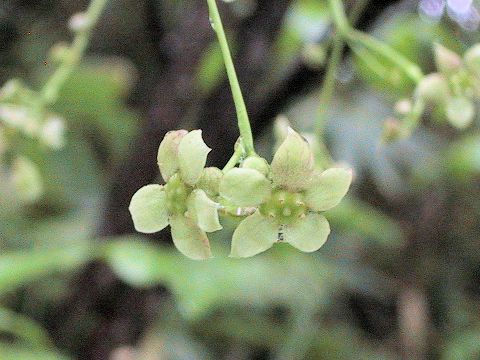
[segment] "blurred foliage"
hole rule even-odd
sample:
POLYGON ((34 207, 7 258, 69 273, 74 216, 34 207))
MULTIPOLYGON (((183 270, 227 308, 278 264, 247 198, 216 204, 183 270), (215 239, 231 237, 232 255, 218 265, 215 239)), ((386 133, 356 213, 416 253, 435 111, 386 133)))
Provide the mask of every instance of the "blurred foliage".
MULTIPOLYGON (((126 106, 126 99, 134 87, 136 71, 150 72, 139 59, 144 58, 145 46, 140 44, 135 64, 118 57, 89 57, 68 81, 54 110, 67 120, 66 147, 52 152, 27 139, 20 139, 15 148, 38 166, 46 191, 36 203, 25 206, 11 191, 5 179, 9 174, 0 169, 0 360, 60 360, 72 358, 57 334, 49 334, 49 310, 68 300, 76 277, 93 260, 107 264, 125 285, 142 289, 163 285, 171 292, 158 309, 157 317, 132 348, 118 348, 117 354, 137 354, 140 359, 386 359, 415 358, 408 351, 422 351, 421 359, 475 359, 479 357, 480 240, 480 140, 477 123, 468 131, 455 133, 433 125, 429 117, 414 136, 393 146, 379 143, 383 123, 392 113, 393 102, 413 87, 384 59, 371 59, 360 52, 348 55, 340 70, 334 101, 329 111, 326 142, 336 161, 350 164, 355 170, 355 187, 346 201, 327 214, 333 230, 332 237, 319 253, 301 254, 282 246, 247 261, 226 258, 228 239, 214 236, 211 243, 219 257, 209 262, 191 262, 169 247, 136 235, 98 239, 96 234, 116 172, 129 155, 139 130, 139 114, 146 109, 126 106), (411 285, 427 298, 426 323, 415 322, 419 304, 408 306, 398 300, 411 285), (403 341, 412 328, 415 337, 425 340, 424 348, 410 348, 403 341), (382 73, 371 72, 370 60, 381 64, 382 73)), ((44 76, 43 59, 49 44, 64 36, 58 13, 78 11, 78 5, 68 0, 53 18, 12 1, 24 18, 7 17, 7 4, 0 6, 0 37, 16 39, 0 43, 1 80, 19 75, 34 83, 44 76), (33 16, 39 16, 33 30, 46 34, 42 37, 19 36, 33 16)), ((427 70, 433 69, 432 48, 433 40, 460 52, 478 40, 478 33, 466 34, 447 19, 432 24, 404 5, 385 12, 369 31, 427 70)), ((329 18, 326 2, 300 0, 292 2, 269 60, 266 83, 279 82, 312 44, 328 48, 329 18)), ((206 49, 197 74, 198 97, 208 95, 223 79, 223 68, 218 47, 213 44, 206 49)), ((308 93, 292 99, 285 112, 298 129, 311 132, 318 107, 319 84, 308 93)), ((87 320, 81 317, 65 337, 82 338, 98 314, 87 314, 87 320)), ((269 134, 261 139, 263 152, 270 153, 274 140, 269 134)), ((97 37, 107 49, 115 48, 116 43, 99 31, 97 37)), ((122 18, 117 18, 115 30, 122 35, 122 18)), ((160 1, 168 10, 175 6, 172 1, 160 1)))

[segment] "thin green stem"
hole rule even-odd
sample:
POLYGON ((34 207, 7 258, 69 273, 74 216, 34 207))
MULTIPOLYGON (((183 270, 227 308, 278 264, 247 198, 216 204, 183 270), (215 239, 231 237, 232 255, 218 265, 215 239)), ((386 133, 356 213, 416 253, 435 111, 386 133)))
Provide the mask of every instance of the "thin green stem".
POLYGON ((333 46, 326 73, 322 87, 319 100, 319 110, 317 120, 315 126, 315 134, 320 138, 324 135, 325 120, 327 113, 328 107, 331 102, 333 95, 335 84, 335 80, 337 71, 342 58, 344 43, 341 37, 335 35, 333 42, 333 46))
POLYGON ((44 104, 52 104, 58 99, 59 91, 81 60, 87 48, 91 35, 92 30, 99 18, 108 1, 109 0, 92 0, 87 10, 84 15, 88 23, 87 29, 78 31, 67 54, 62 62, 46 83, 41 90, 41 99, 44 104))
POLYGON ((413 107, 410 113, 406 116, 402 122, 401 129, 401 136, 406 137, 410 136, 414 129, 418 127, 421 117, 425 108, 425 102, 420 98, 416 98, 414 102, 413 107))
POLYGON ((243 155, 244 155, 242 146, 237 146, 234 153, 225 166, 224 165, 223 172, 226 172, 236 166, 236 165, 241 159, 243 155))
POLYGON ((317 118, 315 124, 315 133, 320 145, 319 156, 322 164, 327 166, 333 162, 332 158, 323 140, 324 139, 325 125, 328 108, 331 102, 334 92, 336 75, 342 59, 343 50, 345 46, 343 38, 339 32, 347 32, 350 28, 349 21, 355 23, 369 0, 362 0, 355 3, 354 7, 349 15, 348 20, 345 16, 342 3, 332 2, 332 11, 339 20, 336 26, 336 32, 333 37, 332 49, 321 91, 319 99, 319 109, 317 118), (340 23, 342 27, 342 30, 338 27, 340 23))
POLYGON ((243 144, 248 155, 252 155, 255 154, 252 131, 247 111, 232 59, 228 43, 222 23, 218 8, 215 0, 207 0, 210 13, 210 20, 215 31, 220 45, 230 85, 236 109, 237 115, 238 125, 243 144))
POLYGON ((423 77, 423 74, 419 66, 413 63, 400 53, 385 43, 382 42, 365 33, 356 30, 351 27, 345 14, 345 11, 342 0, 329 0, 329 3, 333 20, 339 32, 349 44, 352 48, 356 46, 362 46, 373 53, 374 53, 387 59, 400 68, 410 79, 416 83, 419 83, 423 77))
POLYGON ((372 52, 384 57, 400 68, 411 80, 417 84, 421 81, 424 76, 419 66, 409 60, 397 51, 385 43, 380 41, 369 35, 359 31, 355 30, 347 34, 347 41, 352 42, 357 45, 361 45, 372 52))
POLYGON ((346 15, 345 9, 342 0, 329 0, 329 5, 332 17, 336 27, 338 31, 342 36, 346 37, 352 30, 348 19, 346 15))

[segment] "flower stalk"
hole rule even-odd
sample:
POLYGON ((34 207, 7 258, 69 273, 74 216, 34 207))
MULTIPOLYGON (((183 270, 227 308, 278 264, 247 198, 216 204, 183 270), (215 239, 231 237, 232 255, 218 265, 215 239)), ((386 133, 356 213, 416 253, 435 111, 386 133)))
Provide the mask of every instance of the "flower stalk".
POLYGON ((215 0, 207 0, 209 9, 211 23, 213 28, 217 35, 226 69, 227 74, 231 88, 232 93, 237 115, 239 131, 247 155, 254 155, 255 153, 252 132, 247 110, 238 80, 232 58, 218 8, 215 0))
POLYGON ((109 0, 92 0, 86 12, 84 13, 77 14, 77 20, 84 22, 84 28, 78 29, 72 44, 64 58, 59 66, 49 79, 40 92, 41 100, 44 104, 52 104, 58 99, 59 93, 62 87, 82 58, 87 48, 91 35, 92 31, 108 1, 109 0))

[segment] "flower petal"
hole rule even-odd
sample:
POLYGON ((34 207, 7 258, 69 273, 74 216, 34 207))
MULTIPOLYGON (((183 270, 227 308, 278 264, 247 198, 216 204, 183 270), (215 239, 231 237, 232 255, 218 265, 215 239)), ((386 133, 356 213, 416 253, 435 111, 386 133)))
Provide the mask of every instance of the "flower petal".
POLYGON ((267 250, 277 241, 279 226, 275 221, 262 215, 258 211, 249 216, 241 222, 233 234, 230 257, 250 257, 267 250))
POLYGON ((157 162, 162 176, 166 183, 177 171, 179 167, 178 162, 178 149, 180 142, 184 136, 188 133, 186 130, 177 130, 175 131, 171 131, 166 134, 159 147, 157 158, 157 162))
POLYGON ((218 210, 218 204, 211 200, 206 194, 203 190, 197 189, 192 192, 189 197, 188 202, 188 212, 191 216, 191 217, 203 231, 209 232, 213 232, 222 229, 222 227, 219 221, 218 210))
POLYGON ((162 185, 152 184, 143 187, 136 192, 133 196, 130 203, 129 208, 134 224, 136 230, 143 233, 154 233, 160 231, 168 225, 168 214, 166 204, 166 195, 162 185))
POLYGON ((330 168, 321 173, 311 184, 305 193, 305 202, 310 209, 317 211, 325 211, 337 205, 346 194, 350 186, 352 179, 352 171, 342 168, 330 168))
POLYGON ((284 230, 284 240, 299 250, 306 252, 312 252, 318 250, 326 241, 330 232, 330 227, 328 222, 324 216, 316 213, 310 213, 306 217, 291 225, 286 226, 284 230))
POLYGON ((182 179, 188 184, 192 186, 199 180, 206 163, 207 155, 211 150, 204 142, 202 138, 202 130, 195 130, 188 133, 181 141, 179 145, 178 154, 180 171, 182 179))
POLYGON ((314 168, 314 164, 313 153, 307 141, 300 135, 290 128, 289 128, 287 137, 276 152, 271 165, 273 179, 274 183, 283 187, 292 192, 303 190, 309 183, 313 174, 314 168))
POLYGON ((186 256, 194 260, 204 260, 212 257, 212 256, 208 239, 204 231, 203 231, 190 219, 180 215, 175 215, 170 218, 171 231, 174 244, 179 251, 186 256))
POLYGON ((233 168, 225 174, 220 183, 219 191, 222 196, 234 205, 242 207, 245 206, 256 206, 268 199, 271 193, 271 182, 262 174, 258 170, 243 168, 233 168))

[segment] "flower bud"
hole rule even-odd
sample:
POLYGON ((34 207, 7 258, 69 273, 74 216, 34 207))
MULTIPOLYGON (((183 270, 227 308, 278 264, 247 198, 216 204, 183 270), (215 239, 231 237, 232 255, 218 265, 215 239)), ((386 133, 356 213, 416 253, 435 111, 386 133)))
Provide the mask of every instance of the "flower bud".
POLYGON ((21 93, 24 88, 23 84, 20 80, 16 79, 12 79, 8 81, 0 88, 0 100, 9 101, 10 101, 21 93))
POLYGON ((407 99, 402 99, 395 103, 394 108, 395 112, 400 115, 405 115, 411 112, 412 108, 412 104, 411 100, 407 99))
POLYGON ((304 61, 308 67, 315 69, 322 68, 325 63, 326 57, 326 53, 325 49, 322 45, 314 43, 310 43, 304 46, 303 53, 303 57, 304 61))
POLYGON ((464 60, 467 67, 472 73, 479 77, 480 77, 480 44, 476 44, 466 51, 464 55, 464 60))
POLYGON ((204 169, 200 178, 196 185, 199 188, 205 191, 209 196, 214 197, 218 194, 219 189, 219 185, 223 175, 223 172, 219 169, 215 167, 208 167, 204 169))
POLYGON ((19 157, 14 160, 12 167, 12 182, 17 194, 23 201, 32 202, 38 199, 43 192, 43 186, 40 173, 36 165, 28 159, 24 157, 19 157))
POLYGON ((401 125, 399 121, 394 118, 390 118, 385 121, 383 129, 382 140, 386 143, 394 142, 394 141, 398 140, 401 136, 401 125))
POLYGON ((258 156, 250 156, 244 160, 241 166, 243 168, 247 168, 256 170, 266 176, 269 172, 270 168, 266 160, 258 156))
POLYGON ((35 137, 38 133, 39 128, 40 124, 38 120, 35 116, 30 109, 22 106, 12 105, 0 105, 0 119, 11 127, 15 127, 29 136, 35 137))
POLYGON ((449 75, 456 72, 460 69, 462 65, 462 61, 459 55, 443 46, 437 43, 434 46, 435 62, 438 70, 445 75, 449 75))
POLYGON ((157 158, 158 165, 160 169, 161 174, 164 180, 167 181, 177 172, 179 168, 178 157, 178 147, 182 139, 188 132, 185 130, 177 130, 175 131, 171 131, 166 134, 159 147, 157 158))
POLYGON ((90 18, 88 17, 86 13, 81 12, 76 14, 75 14, 70 18, 69 23, 69 28, 74 32, 82 32, 87 30, 92 26, 92 22, 90 18))
POLYGON ((450 91, 448 83, 446 78, 442 75, 438 73, 433 73, 424 77, 416 89, 417 95, 427 102, 437 104, 442 103, 446 101, 450 95, 450 91))
POLYGON ((446 109, 446 115, 450 123, 455 127, 459 129, 463 129, 469 126, 472 122, 474 118, 475 114, 475 108, 473 102, 467 98, 463 97, 454 97, 448 101, 446 109))
POLYGON ((63 119, 57 116, 49 117, 40 130, 40 138, 43 143, 48 146, 54 149, 58 149, 64 146, 64 142, 65 124, 63 119))
POLYGON ((54 44, 50 50, 49 52, 49 56, 52 61, 59 63, 65 60, 70 54, 70 50, 66 42, 59 42, 61 43, 54 44))

